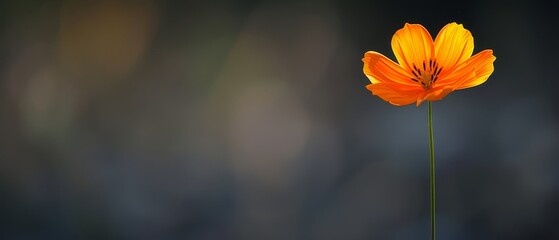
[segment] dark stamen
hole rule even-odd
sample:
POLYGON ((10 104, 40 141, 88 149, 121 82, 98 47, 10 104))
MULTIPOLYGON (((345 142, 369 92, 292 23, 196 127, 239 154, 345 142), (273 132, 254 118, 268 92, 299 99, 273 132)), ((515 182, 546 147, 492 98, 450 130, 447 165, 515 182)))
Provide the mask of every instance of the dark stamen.
POLYGON ((435 75, 437 75, 438 76, 442 70, 442 67, 438 69, 435 73, 435 75))
POLYGON ((442 71, 442 67, 440 67, 436 59, 430 59, 428 60, 423 60, 421 65, 419 67, 414 63, 412 63, 412 68, 411 72, 413 75, 411 78, 412 81, 420 83, 424 89, 430 89, 434 83, 438 80, 439 75, 442 71))

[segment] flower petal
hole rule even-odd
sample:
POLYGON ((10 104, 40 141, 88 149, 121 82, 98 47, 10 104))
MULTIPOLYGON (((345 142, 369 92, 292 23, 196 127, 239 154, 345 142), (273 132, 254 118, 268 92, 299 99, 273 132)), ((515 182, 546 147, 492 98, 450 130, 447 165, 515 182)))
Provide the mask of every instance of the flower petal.
POLYGON ((447 71, 451 71, 458 65, 470 58, 474 49, 474 41, 471 33, 460 24, 454 23, 449 23, 441 29, 436 38, 434 44, 436 60, 443 68, 443 72, 447 71))
POLYGON ((493 54, 493 50, 485 50, 470 58, 467 63, 474 69, 474 76, 466 79, 459 85, 455 89, 463 89, 477 86, 485 82, 494 71, 494 67, 493 62, 497 59, 493 54))
POLYGON ((415 102, 418 98, 422 91, 421 89, 409 90, 403 91, 399 89, 394 89, 394 85, 387 84, 383 83, 379 83, 375 84, 371 84, 367 85, 367 89, 371 91, 373 95, 377 95, 384 100, 394 105, 399 106, 407 105, 415 102))
POLYGON ((435 83, 434 87, 452 86, 455 89, 461 89, 476 86, 486 81, 491 73, 493 72, 493 62, 495 59, 495 57, 492 50, 485 50, 475 55, 461 64, 453 71, 444 76, 435 83))
POLYGON ((415 104, 419 107, 423 101, 436 101, 441 100, 445 97, 451 92, 453 91, 453 88, 451 87, 444 87, 442 88, 434 89, 430 89, 430 91, 422 98, 417 100, 417 104, 415 104))
POLYGON ((363 60, 364 64, 363 70, 365 75, 369 78, 372 83, 381 83, 381 82, 393 84, 399 84, 411 86, 415 86, 418 84, 411 80, 412 76, 404 69, 402 67, 378 52, 369 51, 365 53, 363 60))
POLYGON ((404 27, 396 32, 393 37, 391 45, 398 62, 410 72, 412 71, 414 65, 419 68, 429 60, 431 59, 434 54, 434 47, 432 38, 429 32, 420 24, 410 24, 406 23, 404 27))

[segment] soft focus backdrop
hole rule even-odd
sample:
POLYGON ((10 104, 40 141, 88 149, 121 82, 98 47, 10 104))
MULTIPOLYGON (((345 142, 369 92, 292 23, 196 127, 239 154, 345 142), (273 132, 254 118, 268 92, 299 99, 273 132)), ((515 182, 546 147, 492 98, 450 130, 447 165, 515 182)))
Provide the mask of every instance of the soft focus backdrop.
POLYGON ((467 240, 559 239, 559 80, 557 76, 559 50, 555 8, 536 2, 498 4, 487 1, 456 3, 373 1, 23 1, 0 2, 0 239, 250 239, 302 239, 319 240, 356 239, 423 240, 429 236, 428 172, 429 168, 426 106, 394 107, 366 91, 367 78, 363 75, 361 58, 366 50, 376 50, 394 59, 389 43, 395 31, 407 22, 424 24, 433 36, 448 22, 460 22, 474 34, 476 52, 492 48, 497 58, 493 76, 482 86, 453 93, 434 105, 435 146, 437 166, 438 227, 439 239, 467 240))

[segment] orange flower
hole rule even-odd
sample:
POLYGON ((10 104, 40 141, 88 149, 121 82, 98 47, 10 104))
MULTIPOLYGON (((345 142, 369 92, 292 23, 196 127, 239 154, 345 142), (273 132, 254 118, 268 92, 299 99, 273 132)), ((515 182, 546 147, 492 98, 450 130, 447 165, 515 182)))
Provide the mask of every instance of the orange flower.
POLYGON ((366 52, 363 59, 364 65, 363 70, 365 75, 370 79, 371 83, 367 87, 373 94, 394 105, 401 106, 415 102, 418 108, 424 100, 435 101, 440 100, 453 91, 473 87, 484 83, 494 71, 493 63, 496 58, 491 50, 485 50, 473 56, 474 43, 471 33, 460 24, 454 23, 449 23, 441 29, 434 41, 428 31, 421 24, 410 24, 406 23, 404 27, 396 32, 392 39, 392 48, 397 60, 398 64, 378 52, 370 51, 366 52))

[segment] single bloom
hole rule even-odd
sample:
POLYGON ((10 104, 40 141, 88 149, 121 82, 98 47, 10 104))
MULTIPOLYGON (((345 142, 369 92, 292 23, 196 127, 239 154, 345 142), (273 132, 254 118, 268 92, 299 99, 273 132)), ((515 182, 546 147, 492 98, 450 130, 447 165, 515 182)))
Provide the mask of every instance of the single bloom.
POLYGON ((423 101, 435 101, 440 100, 453 91, 477 86, 485 82, 494 70, 493 62, 496 58, 491 50, 484 50, 473 56, 474 42, 471 33, 460 24, 454 23, 449 23, 440 30, 434 41, 428 31, 420 24, 407 24, 393 35, 391 46, 398 63, 375 51, 367 51, 362 60, 364 64, 363 71, 372 83, 366 86, 373 94, 394 105, 401 106, 415 103, 419 107, 423 101))

